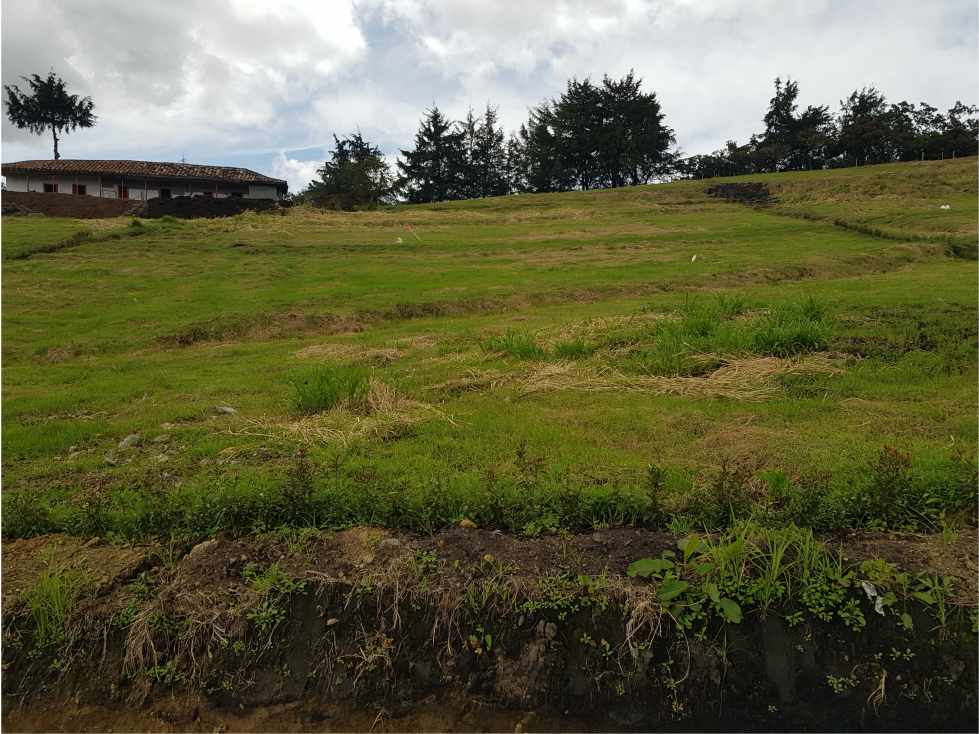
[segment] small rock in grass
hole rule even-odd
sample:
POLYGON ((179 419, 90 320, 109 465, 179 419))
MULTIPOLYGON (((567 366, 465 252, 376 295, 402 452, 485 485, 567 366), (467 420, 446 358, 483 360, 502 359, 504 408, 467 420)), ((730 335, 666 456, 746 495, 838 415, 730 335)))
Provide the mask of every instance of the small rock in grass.
POLYGON ((397 547, 401 545, 401 541, 395 538, 388 538, 382 541, 377 545, 381 548, 392 547, 397 547))
POLYGON ((170 436, 166 434, 161 434, 153 439, 153 443, 166 443, 170 441, 170 436))
POLYGON ((237 413, 235 409, 229 406, 216 406, 215 411, 219 414, 232 414, 237 413))
POLYGON ((331 626, 338 623, 340 621, 336 618, 331 618, 326 621, 327 626, 331 626))
POLYGON ((141 437, 137 434, 131 434, 124 439, 119 443, 118 448, 123 449, 132 447, 137 446, 141 443, 141 437))
POLYGON ((460 521, 460 527, 474 529, 478 526, 472 521, 467 518, 460 521))
POLYGON ((551 641, 556 637, 558 629, 555 623, 549 622, 545 625, 544 634, 546 638, 551 641))
POLYGON ((103 463, 104 463, 110 466, 116 466, 117 462, 112 454, 108 454, 103 458, 103 463))
POLYGON ((606 541, 605 537, 599 533, 596 533, 591 536, 592 541, 596 543, 601 544, 605 543, 606 541))
POLYGON ((495 559, 491 554, 487 554, 483 556, 483 560, 490 563, 495 563, 495 559))

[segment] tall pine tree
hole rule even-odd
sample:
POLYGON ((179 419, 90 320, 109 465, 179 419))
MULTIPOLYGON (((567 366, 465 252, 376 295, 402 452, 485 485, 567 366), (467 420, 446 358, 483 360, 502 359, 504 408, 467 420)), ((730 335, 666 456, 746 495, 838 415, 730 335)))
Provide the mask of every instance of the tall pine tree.
POLYGON ((401 186, 408 203, 423 203, 440 202, 460 198, 464 187, 461 180, 464 159, 463 136, 437 107, 433 107, 422 121, 415 138, 415 147, 412 151, 401 150, 402 159, 397 164, 402 176, 401 186))

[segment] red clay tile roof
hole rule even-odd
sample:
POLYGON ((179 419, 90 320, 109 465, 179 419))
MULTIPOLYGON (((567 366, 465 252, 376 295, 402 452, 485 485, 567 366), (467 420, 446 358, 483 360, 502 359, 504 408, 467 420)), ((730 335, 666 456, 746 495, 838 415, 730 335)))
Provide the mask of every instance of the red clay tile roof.
POLYGON ((214 166, 174 163, 133 161, 123 160, 61 160, 36 160, 1 164, 0 170, 3 174, 14 173, 84 174, 186 179, 286 185, 286 181, 269 177, 244 168, 214 166))

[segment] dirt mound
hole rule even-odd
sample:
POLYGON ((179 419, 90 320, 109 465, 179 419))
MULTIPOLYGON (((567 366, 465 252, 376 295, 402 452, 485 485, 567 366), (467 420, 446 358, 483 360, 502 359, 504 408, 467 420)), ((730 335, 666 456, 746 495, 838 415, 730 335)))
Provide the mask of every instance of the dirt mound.
POLYGON ((5 200, 2 203, 2 216, 22 216, 37 215, 39 213, 25 206, 5 200))
POLYGON ((328 209, 332 210, 353 211, 356 206, 365 206, 368 202, 360 197, 353 196, 345 194, 337 194, 335 195, 324 195, 314 200, 313 205, 318 208, 328 209))
POLYGON ((57 217, 83 219, 96 218, 110 218, 123 215, 133 208, 135 202, 131 200, 103 198, 85 195, 51 194, 32 192, 18 192, 4 191, 2 197, 2 216, 16 216, 28 213, 39 213, 51 217, 57 217))
POLYGON ((195 196, 168 199, 156 198, 151 199, 134 207, 130 213, 135 216, 152 219, 170 216, 180 219, 210 218, 231 217, 247 211, 263 212, 279 209, 286 204, 269 199, 247 199, 234 197, 220 198, 195 196))
POLYGON ((746 182, 744 183, 729 183, 717 184, 707 189, 706 195, 746 204, 767 204, 773 202, 767 183, 755 182, 746 182))

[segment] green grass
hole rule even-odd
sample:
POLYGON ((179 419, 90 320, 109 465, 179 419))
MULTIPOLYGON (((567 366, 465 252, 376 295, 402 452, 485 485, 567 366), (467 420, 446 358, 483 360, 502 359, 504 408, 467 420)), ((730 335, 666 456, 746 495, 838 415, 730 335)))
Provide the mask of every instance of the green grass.
POLYGON ((3 530, 6 536, 58 530, 77 533, 194 534, 286 524, 434 526, 466 517, 519 530, 553 525, 596 526, 618 522, 665 526, 679 513, 704 526, 754 517, 770 525, 938 527, 943 518, 975 516, 977 279, 976 266, 948 243, 976 242, 976 159, 751 177, 767 181, 779 201, 760 210, 711 199, 700 180, 618 190, 513 197, 347 213, 294 209, 284 216, 248 214, 224 220, 133 222, 9 218, 3 220, 3 530), (757 383, 758 399, 727 398, 698 389, 720 367, 765 357, 785 372, 757 383), (377 411, 330 409, 363 389, 368 373, 395 396, 377 411), (528 390, 534 379, 554 374, 587 376, 589 388, 528 390), (874 466, 885 455, 903 473, 902 493, 883 493, 874 466), (807 358, 832 354, 835 373, 806 371, 807 358), (756 475, 762 469, 786 473, 786 487, 774 490, 756 475), (837 219, 901 235, 890 239, 835 225, 837 219), (625 390, 613 384, 653 386, 680 379, 674 392, 625 390), (74 247, 43 252, 84 228, 92 236, 74 247), (423 240, 395 244, 407 220, 423 240), (115 448, 131 432, 144 438, 137 449, 115 448), (307 463, 300 493, 294 486, 299 453, 307 463))

